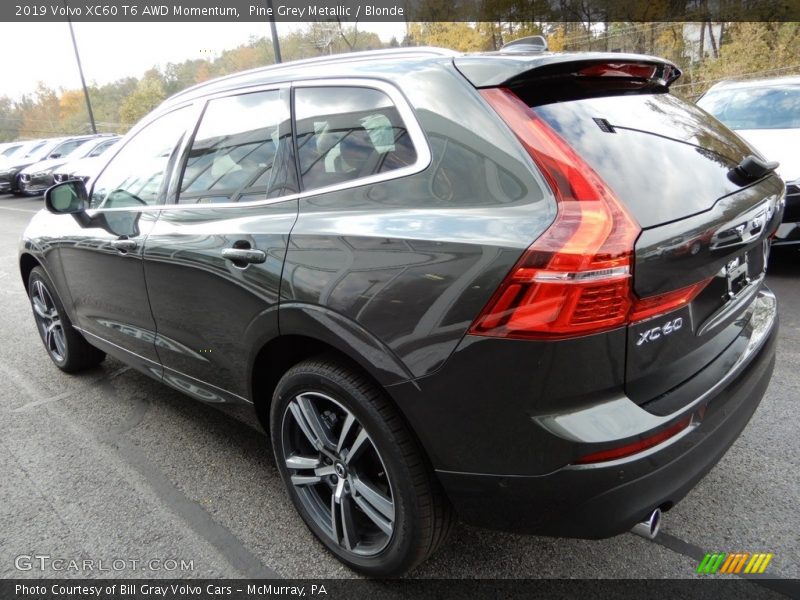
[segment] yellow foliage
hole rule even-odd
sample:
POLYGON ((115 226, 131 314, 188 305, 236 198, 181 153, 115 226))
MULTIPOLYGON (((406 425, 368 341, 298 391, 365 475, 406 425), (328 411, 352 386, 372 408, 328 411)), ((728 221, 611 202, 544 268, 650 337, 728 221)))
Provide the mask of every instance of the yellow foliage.
POLYGON ((564 26, 558 26, 547 38, 548 46, 550 51, 557 52, 563 51, 565 48, 566 35, 564 26))
POLYGON ((491 39, 489 35, 481 32, 467 23, 461 22, 438 22, 420 23, 416 22, 409 25, 409 36, 418 45, 441 47, 463 52, 479 51, 488 49, 491 45, 491 39))

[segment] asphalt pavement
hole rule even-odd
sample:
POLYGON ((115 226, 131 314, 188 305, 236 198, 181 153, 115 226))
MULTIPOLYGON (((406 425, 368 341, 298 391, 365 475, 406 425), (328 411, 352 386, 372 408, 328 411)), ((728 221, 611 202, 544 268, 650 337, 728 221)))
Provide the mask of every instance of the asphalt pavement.
MULTIPOLYGON (((330 556, 301 523, 285 493, 264 434, 247 410, 224 410, 199 403, 109 358, 97 369, 75 376, 64 375, 52 364, 41 345, 19 274, 17 259, 18 240, 29 219, 43 206, 42 199, 0 195, 0 546, 0 577, 245 577, 322 578, 356 576, 330 556)), ((774 257, 767 283, 779 296, 781 325, 776 369, 767 394, 745 431, 718 465, 664 519, 661 536, 654 543, 629 533, 604 541, 553 539, 500 533, 459 525, 445 548, 410 575, 421 578, 692 578, 705 552, 774 552, 766 575, 783 580, 800 577, 800 438, 798 434, 800 386, 800 252, 774 257)), ((792 584, 774 579, 763 586, 792 584)))

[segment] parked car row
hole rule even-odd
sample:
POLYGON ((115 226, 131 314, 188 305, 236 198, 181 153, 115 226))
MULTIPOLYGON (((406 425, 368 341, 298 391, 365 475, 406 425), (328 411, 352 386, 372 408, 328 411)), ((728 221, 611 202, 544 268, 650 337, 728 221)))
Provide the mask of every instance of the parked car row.
POLYGON ((115 134, 94 134, 88 135, 64 137, 8 143, 0 146, 0 193, 11 193, 21 195, 39 195, 55 183, 73 177, 78 177, 88 181, 95 163, 79 161, 97 159, 119 141, 120 137, 115 134), (60 177, 56 180, 57 172, 60 177))

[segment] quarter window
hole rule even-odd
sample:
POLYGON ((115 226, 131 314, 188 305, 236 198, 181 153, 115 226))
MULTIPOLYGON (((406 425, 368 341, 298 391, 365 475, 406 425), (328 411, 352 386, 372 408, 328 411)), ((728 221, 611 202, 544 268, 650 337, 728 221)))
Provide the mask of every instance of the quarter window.
POLYGON ((170 158, 184 135, 191 112, 187 106, 160 117, 147 125, 134 136, 111 161, 95 182, 91 198, 91 208, 108 208, 131 207, 158 204, 161 200, 161 190, 164 177, 170 158))
POLYGON ((295 112, 299 166, 304 189, 309 190, 342 183, 394 170, 411 165, 416 161, 417 155, 404 122, 389 96, 377 89, 358 87, 303 87, 295 89, 295 112))
POLYGON ((182 179, 179 200, 182 204, 255 201, 297 193, 296 174, 293 158, 288 97, 278 90, 232 96, 209 101, 191 148, 182 179))

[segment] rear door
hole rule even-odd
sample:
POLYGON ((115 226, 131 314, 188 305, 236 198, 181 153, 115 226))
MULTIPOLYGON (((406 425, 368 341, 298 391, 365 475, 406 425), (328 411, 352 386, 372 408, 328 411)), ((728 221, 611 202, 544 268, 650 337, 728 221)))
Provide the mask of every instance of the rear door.
MULTIPOLYGON (((778 176, 768 172, 753 178, 741 177, 736 168, 753 150, 736 135, 700 109, 668 93, 674 67, 651 58, 641 60, 610 55, 605 62, 596 58, 585 63, 574 60, 525 71, 517 66, 517 74, 504 83, 534 110, 600 175, 642 228, 634 248, 633 285, 635 295, 641 300, 628 328, 626 360, 626 394, 639 404, 647 404, 690 379, 727 351, 736 359, 733 343, 748 325, 751 304, 763 282, 769 236, 779 223, 784 187, 778 176)), ((670 412, 680 407, 672 403, 653 410, 670 412)))
POLYGON ((288 88, 275 88, 223 96, 209 100, 183 160, 183 166, 173 192, 174 201, 166 207, 151 232, 144 252, 147 286, 157 331, 156 346, 164 368, 164 382, 202 400, 219 402, 249 397, 249 376, 253 350, 278 333, 277 308, 281 270, 289 233, 297 215, 296 174, 292 145, 288 88))

